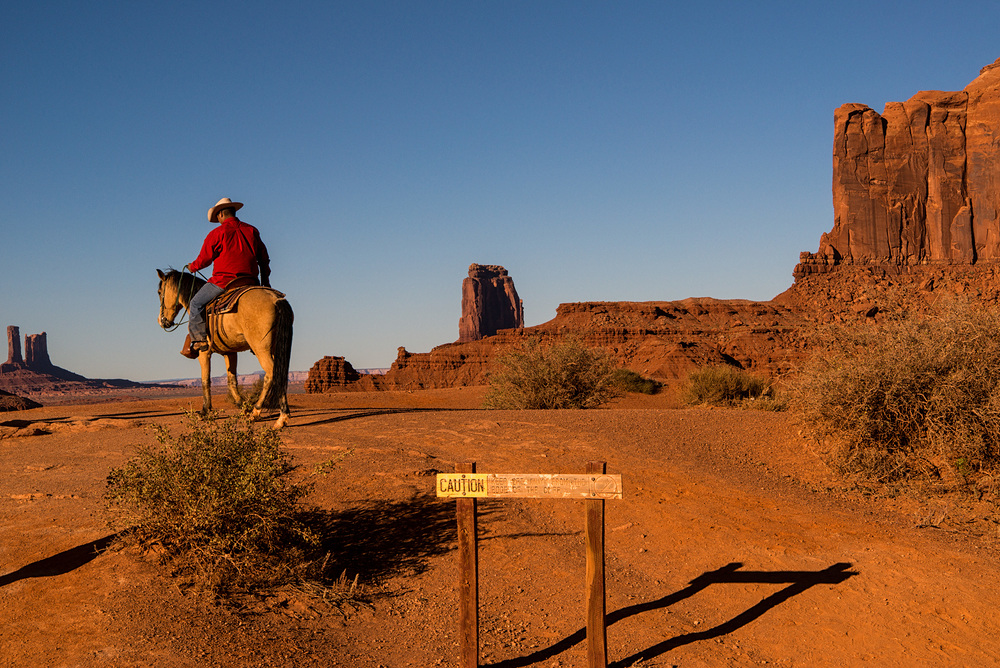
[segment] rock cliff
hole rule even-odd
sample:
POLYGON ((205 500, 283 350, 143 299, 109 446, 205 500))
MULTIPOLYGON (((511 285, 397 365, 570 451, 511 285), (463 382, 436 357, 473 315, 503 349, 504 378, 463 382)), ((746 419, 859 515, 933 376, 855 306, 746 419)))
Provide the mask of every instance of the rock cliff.
POLYGON ((834 113, 833 184, 834 227, 822 236, 817 253, 803 253, 794 272, 795 278, 826 271, 840 264, 965 264, 1000 261, 1000 174, 996 169, 1000 148, 1000 59, 981 70, 979 77, 959 92, 921 91, 905 102, 889 102, 881 114, 862 104, 843 104, 834 113))

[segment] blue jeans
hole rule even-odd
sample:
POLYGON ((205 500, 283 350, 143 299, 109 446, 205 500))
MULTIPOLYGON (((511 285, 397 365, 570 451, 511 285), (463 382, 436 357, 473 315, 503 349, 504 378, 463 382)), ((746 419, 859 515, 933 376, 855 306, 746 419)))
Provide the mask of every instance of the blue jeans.
POLYGON ((191 299, 189 307, 189 330, 192 342, 208 341, 208 330, 205 315, 205 306, 225 291, 212 283, 206 283, 191 299))

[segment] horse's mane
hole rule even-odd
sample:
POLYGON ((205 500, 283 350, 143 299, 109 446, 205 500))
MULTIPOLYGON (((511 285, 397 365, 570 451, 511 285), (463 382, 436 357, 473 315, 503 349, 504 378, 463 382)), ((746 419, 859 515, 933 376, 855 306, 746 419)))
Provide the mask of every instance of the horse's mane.
POLYGON ((190 275, 194 280, 194 289, 196 290, 200 288, 206 281, 196 275, 180 271, 171 267, 165 270, 162 270, 164 275, 163 281, 175 288, 179 287, 183 278, 190 275))

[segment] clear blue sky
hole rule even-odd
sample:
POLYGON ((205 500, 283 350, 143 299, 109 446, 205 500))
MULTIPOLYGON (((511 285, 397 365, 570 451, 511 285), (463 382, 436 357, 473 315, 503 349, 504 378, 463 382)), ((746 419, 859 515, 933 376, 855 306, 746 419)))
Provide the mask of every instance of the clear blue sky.
MULTIPOLYGON (((197 364, 178 356, 184 332, 165 333, 157 326, 156 269, 191 262, 210 228, 205 211, 224 195, 246 203, 239 217, 259 228, 271 254, 274 286, 286 292, 297 314, 292 369, 306 370, 323 355, 342 355, 357 367, 389 367, 400 345, 418 353, 457 339, 462 283, 470 263, 499 264, 510 270, 531 326, 552 319, 558 303, 600 300, 672 300, 695 296, 767 300, 789 287, 800 250, 816 251, 820 235, 832 227, 831 158, 834 108, 857 101, 877 109, 927 89, 960 90, 1000 54, 1000 3, 983 2, 746 2, 350 1, 286 2, 72 2, 20 0, 0 6, 0 326, 19 325, 23 334, 47 331, 52 362, 84 375, 145 380, 197 376, 197 364)), ((243 371, 260 369, 248 353, 241 357, 243 371)))

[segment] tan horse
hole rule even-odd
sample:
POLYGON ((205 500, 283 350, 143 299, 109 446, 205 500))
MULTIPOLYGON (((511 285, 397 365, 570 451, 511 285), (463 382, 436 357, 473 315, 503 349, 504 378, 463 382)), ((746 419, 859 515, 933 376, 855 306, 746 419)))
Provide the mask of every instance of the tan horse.
MULTIPOLYGON (((281 429, 288 421, 287 385, 292 335, 293 311, 281 294, 269 289, 252 289, 240 297, 235 310, 218 316, 211 316, 209 324, 211 350, 199 353, 203 392, 203 414, 211 410, 211 354, 214 352, 225 356, 229 394, 238 405, 242 402, 237 379, 237 352, 252 350, 264 372, 263 388, 252 414, 258 418, 263 407, 271 405, 276 398, 280 413, 274 429, 281 429)), ((188 309, 190 299, 206 282, 193 274, 171 270, 166 273, 157 270, 160 279, 159 292, 160 305, 159 324, 164 330, 175 326, 174 321, 181 309, 188 309)))

